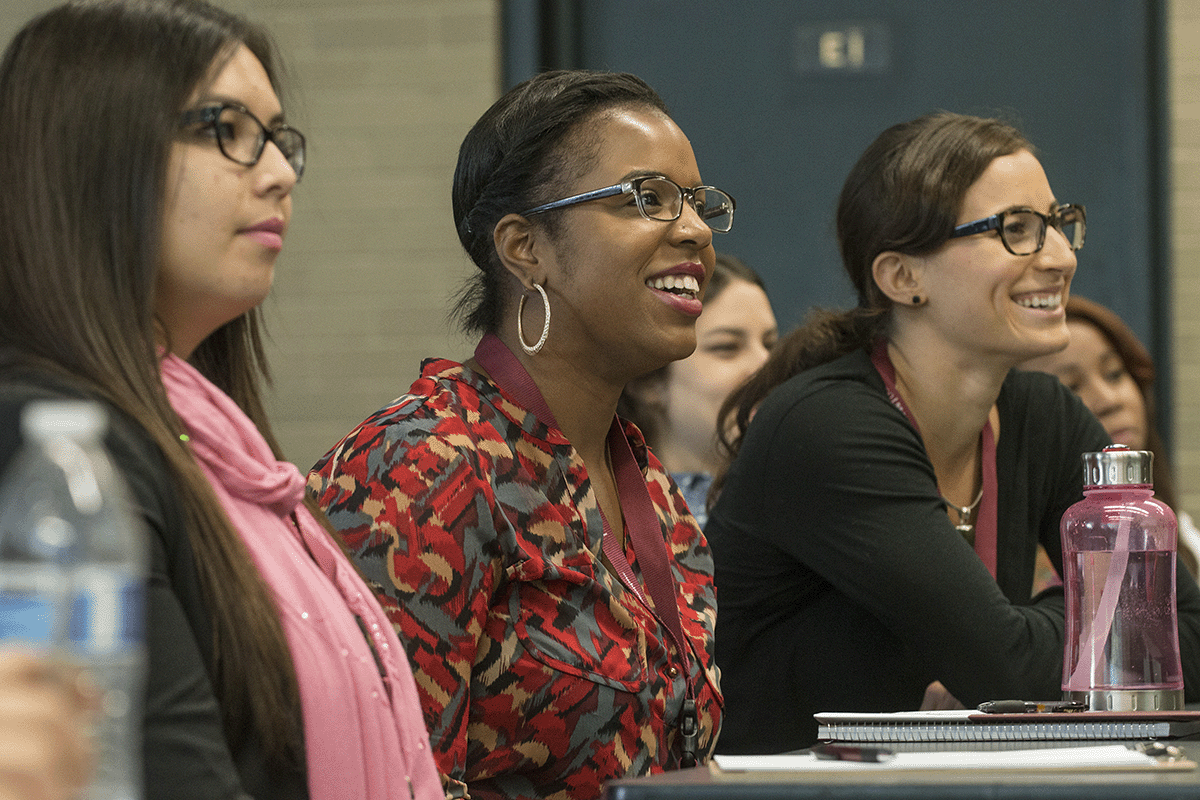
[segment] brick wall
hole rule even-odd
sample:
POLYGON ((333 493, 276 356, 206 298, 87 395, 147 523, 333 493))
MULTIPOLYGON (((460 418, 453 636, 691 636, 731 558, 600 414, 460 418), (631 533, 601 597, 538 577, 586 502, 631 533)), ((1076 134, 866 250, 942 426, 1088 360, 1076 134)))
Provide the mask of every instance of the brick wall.
POLYGON ((273 342, 270 358, 276 378, 270 416, 289 457, 306 469, 356 423, 406 389, 416 376, 421 359, 433 355, 466 356, 470 346, 446 321, 452 295, 474 268, 460 248, 451 219, 450 188, 459 142, 499 92, 498 2, 484 0, 227 0, 227 7, 242 10, 271 27, 291 65, 298 89, 288 112, 312 142, 309 170, 296 194, 293 227, 277 269, 275 288, 266 308, 273 342))
POLYGON ((1169 85, 1172 195, 1170 224, 1172 233, 1173 299, 1175 445, 1174 460, 1181 497, 1180 506, 1194 514, 1200 513, 1200 0, 1168 0, 1169 85))
MULTIPOLYGON (((295 196, 293 223, 277 267, 274 290, 265 307, 271 338, 269 357, 276 379, 270 400, 271 418, 288 455, 304 470, 359 421, 409 386, 423 357, 433 355, 466 356, 471 346, 445 320, 454 292, 473 268, 456 241, 450 209, 451 178, 461 137, 499 93, 499 3, 494 0, 216 0, 263 23, 275 34, 290 70, 292 91, 285 101, 289 120, 307 134, 310 164, 295 196)), ((30 16, 58 4, 57 0, 3 0, 0 4, 0 39, 4 44, 30 16)))

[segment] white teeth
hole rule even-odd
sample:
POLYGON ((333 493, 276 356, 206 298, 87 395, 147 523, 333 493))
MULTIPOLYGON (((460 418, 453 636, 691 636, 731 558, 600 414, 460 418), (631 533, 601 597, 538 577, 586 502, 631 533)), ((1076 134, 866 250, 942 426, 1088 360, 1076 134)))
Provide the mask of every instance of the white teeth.
POLYGON ((653 278, 646 281, 647 286, 654 289, 679 293, 686 293, 694 296, 698 294, 700 290, 699 281, 692 275, 667 275, 653 278))
POLYGON ((1048 295, 1028 296, 1017 300, 1017 304, 1030 308, 1056 309, 1062 304, 1062 294, 1058 293, 1053 295, 1048 295))

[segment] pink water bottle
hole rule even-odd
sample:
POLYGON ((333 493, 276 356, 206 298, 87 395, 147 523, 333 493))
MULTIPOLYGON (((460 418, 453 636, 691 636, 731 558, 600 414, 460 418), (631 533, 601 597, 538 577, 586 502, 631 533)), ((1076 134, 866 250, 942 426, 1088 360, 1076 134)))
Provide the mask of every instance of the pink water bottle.
POLYGON ((1115 445, 1084 455, 1084 498, 1064 512, 1061 528, 1065 572, 1066 622, 1062 688, 1066 699, 1087 701, 1091 710, 1146 711, 1183 709, 1184 697, 1178 638, 1175 582, 1177 521, 1170 507, 1153 498, 1152 453, 1115 445))

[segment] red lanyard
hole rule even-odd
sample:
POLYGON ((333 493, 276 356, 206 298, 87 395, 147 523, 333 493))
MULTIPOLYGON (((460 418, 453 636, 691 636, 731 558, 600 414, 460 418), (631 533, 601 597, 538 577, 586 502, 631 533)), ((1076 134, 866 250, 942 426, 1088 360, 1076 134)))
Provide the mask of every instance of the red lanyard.
MULTIPOLYGON (((689 643, 684 636, 675 583, 670 568, 668 549, 648 487, 619 420, 614 416, 607 441, 627 530, 642 569, 642 573, 652 601, 648 601, 624 551, 603 514, 602 549, 621 580, 665 627, 683 661, 687 695, 681 715, 684 761, 691 757, 691 765, 695 763, 695 747, 698 739, 689 643)), ((547 426, 558 430, 557 423, 536 384, 520 362, 500 339, 492 334, 485 334, 475 351, 475 358, 489 373, 493 381, 547 426)))
MULTIPOLYGON (((990 424, 985 422, 981 434, 981 465, 983 489, 981 503, 976 523, 974 549, 994 579, 997 572, 998 488, 996 468, 996 449, 993 431, 990 424)), ((888 354, 886 339, 880 338, 875 341, 871 356, 872 362, 884 382, 889 401, 897 408, 902 411, 920 435, 920 430, 916 420, 896 388, 894 367, 888 354)))

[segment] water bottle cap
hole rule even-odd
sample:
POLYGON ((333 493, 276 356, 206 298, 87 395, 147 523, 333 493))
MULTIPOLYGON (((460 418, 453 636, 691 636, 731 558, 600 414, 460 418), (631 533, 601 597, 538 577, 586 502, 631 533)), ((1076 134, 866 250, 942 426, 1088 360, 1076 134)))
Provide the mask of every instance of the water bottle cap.
POLYGON ((1124 445, 1112 445, 1099 452, 1082 453, 1084 474, 1083 487, 1095 487, 1129 485, 1152 485, 1152 469, 1153 453, 1149 451, 1131 449, 1124 445))
POLYGON ((21 429, 24 436, 31 441, 43 441, 60 436, 66 436, 79 441, 94 442, 102 437, 108 426, 108 416, 104 408, 96 402, 81 400, 43 400, 30 402, 24 407, 21 417, 21 429))

